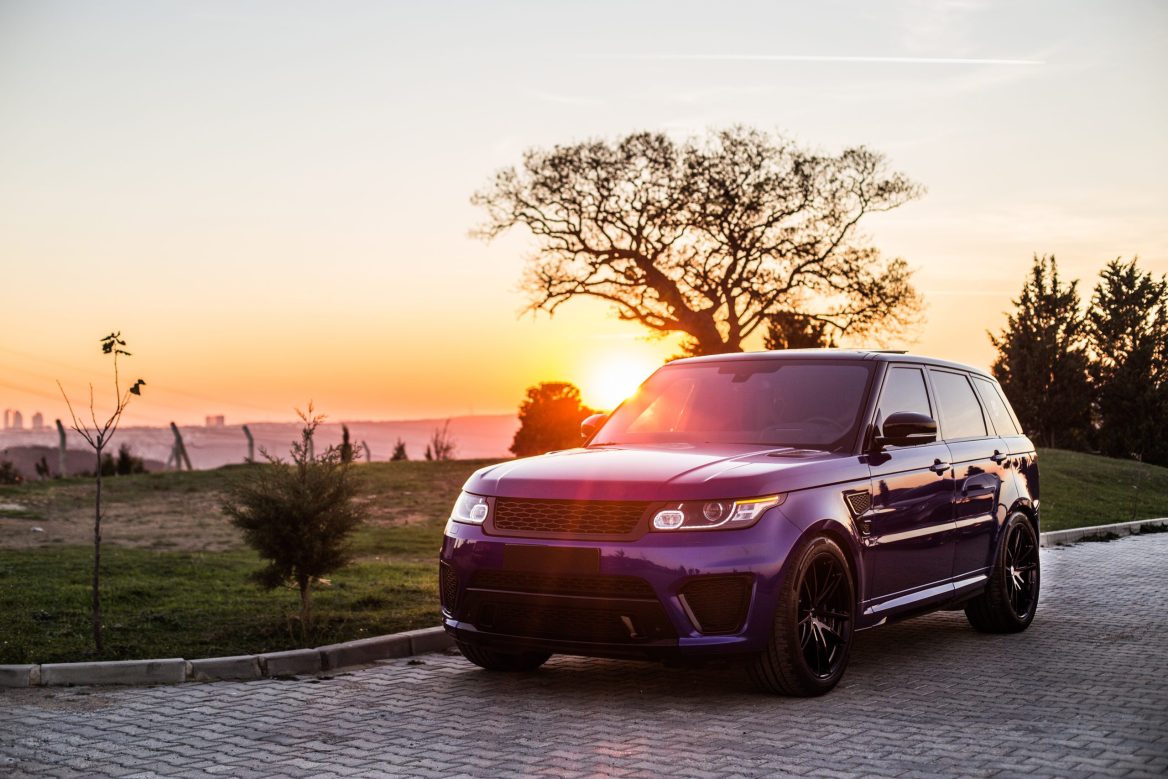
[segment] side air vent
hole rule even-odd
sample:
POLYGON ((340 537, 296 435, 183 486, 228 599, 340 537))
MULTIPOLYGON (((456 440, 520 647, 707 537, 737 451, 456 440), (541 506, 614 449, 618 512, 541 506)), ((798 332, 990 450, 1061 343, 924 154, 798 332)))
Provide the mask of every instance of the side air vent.
POLYGON ((872 498, 870 492, 866 490, 856 490, 844 492, 844 499, 853 516, 858 517, 870 509, 872 504, 872 498))

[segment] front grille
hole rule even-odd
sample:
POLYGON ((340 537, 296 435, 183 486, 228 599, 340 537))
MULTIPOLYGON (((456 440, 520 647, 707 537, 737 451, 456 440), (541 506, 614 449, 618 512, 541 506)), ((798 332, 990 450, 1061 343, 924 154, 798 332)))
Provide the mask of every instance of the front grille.
POLYGON ((741 628, 749 605, 751 580, 750 576, 711 576, 693 580, 682 588, 680 595, 699 631, 708 634, 734 632, 741 628))
POLYGON ((634 531, 649 506, 643 502, 603 501, 580 502, 559 500, 533 500, 500 498, 494 503, 494 529, 508 533, 628 535, 634 531))
POLYGON ((676 635, 659 603, 636 604, 636 608, 587 608, 570 605, 546 605, 512 602, 502 598, 486 598, 475 607, 472 619, 476 627, 482 630, 500 634, 569 641, 628 644, 672 638, 676 635))
POLYGON ((458 587, 458 577, 454 570, 443 562, 440 566, 439 588, 441 604, 448 612, 453 613, 457 605, 458 587))
POLYGON ((474 588, 573 596, 654 600, 656 596, 651 586, 643 579, 627 576, 570 576, 499 570, 480 570, 473 575, 470 586, 474 588))

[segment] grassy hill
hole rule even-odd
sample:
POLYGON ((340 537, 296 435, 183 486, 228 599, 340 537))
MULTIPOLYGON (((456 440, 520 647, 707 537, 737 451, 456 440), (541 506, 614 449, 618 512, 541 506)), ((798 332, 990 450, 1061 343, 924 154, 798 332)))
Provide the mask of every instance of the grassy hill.
POLYGON ((1048 531, 1150 518, 1168 517, 1168 468, 1136 462, 1056 449, 1041 449, 1039 453, 1042 529, 1048 531))
MULTIPOLYGON (((108 647, 101 659, 242 654, 322 644, 438 624, 436 558, 446 517, 460 487, 470 473, 490 461, 378 463, 360 466, 371 519, 353 538, 356 563, 336 573, 314 596, 317 633, 302 643, 294 622, 296 595, 292 590, 262 591, 247 579, 261 564, 219 510, 220 490, 240 467, 185 473, 160 473, 107 479, 103 555, 103 596, 108 647)), ((0 663, 68 661, 95 658, 89 647, 88 608, 92 522, 92 482, 80 478, 0 487, 0 663)), ((1044 530, 1168 516, 1168 468, 1056 450, 1040 451, 1044 530)))

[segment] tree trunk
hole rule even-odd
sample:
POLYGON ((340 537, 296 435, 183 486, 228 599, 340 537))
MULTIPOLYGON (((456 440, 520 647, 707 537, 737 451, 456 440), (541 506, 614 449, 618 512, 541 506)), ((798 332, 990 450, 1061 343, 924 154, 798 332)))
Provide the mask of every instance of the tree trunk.
POLYGON ((100 593, 100 567, 101 523, 102 515, 101 511, 102 489, 102 447, 97 447, 96 452, 96 486, 94 536, 94 559, 92 583, 92 620, 93 634, 96 651, 100 654, 103 650, 100 593))

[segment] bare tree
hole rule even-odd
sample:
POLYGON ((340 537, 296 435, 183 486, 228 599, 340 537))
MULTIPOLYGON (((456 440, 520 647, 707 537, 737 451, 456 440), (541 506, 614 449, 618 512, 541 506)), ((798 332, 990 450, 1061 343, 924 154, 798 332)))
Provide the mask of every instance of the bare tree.
POLYGON ((444 461, 453 459, 457 444, 456 440, 449 434, 449 420, 446 420, 442 427, 435 427, 432 432, 425 453, 425 460, 444 461))
POLYGON ((788 311, 825 324, 837 336, 856 336, 910 325, 920 302, 910 282, 911 271, 902 259, 884 260, 856 229, 865 214, 890 210, 920 195, 921 188, 899 173, 887 172, 884 155, 859 146, 831 156, 806 151, 779 136, 743 127, 733 127, 679 143, 660 133, 637 132, 612 144, 600 141, 526 151, 521 166, 502 169, 471 201, 487 210, 487 220, 475 233, 488 240, 518 225, 527 228, 538 240, 538 251, 529 263, 523 283, 532 310, 552 312, 572 297, 591 297, 609 302, 622 320, 634 321, 657 333, 684 332, 691 354, 742 350, 743 341, 776 314, 788 311))
POLYGON ((132 356, 124 348, 126 344, 118 331, 100 339, 103 353, 112 355, 115 393, 115 406, 109 417, 103 422, 98 422, 92 382, 89 386, 89 395, 90 424, 78 417, 61 383, 57 382, 71 414, 74 430, 79 433, 95 452, 95 480, 96 484, 94 526, 94 559, 92 579, 92 628, 96 652, 103 651, 100 584, 103 453, 115 434, 121 418, 133 395, 140 395, 145 382, 140 378, 123 392, 121 387, 118 366, 118 358, 132 356))

